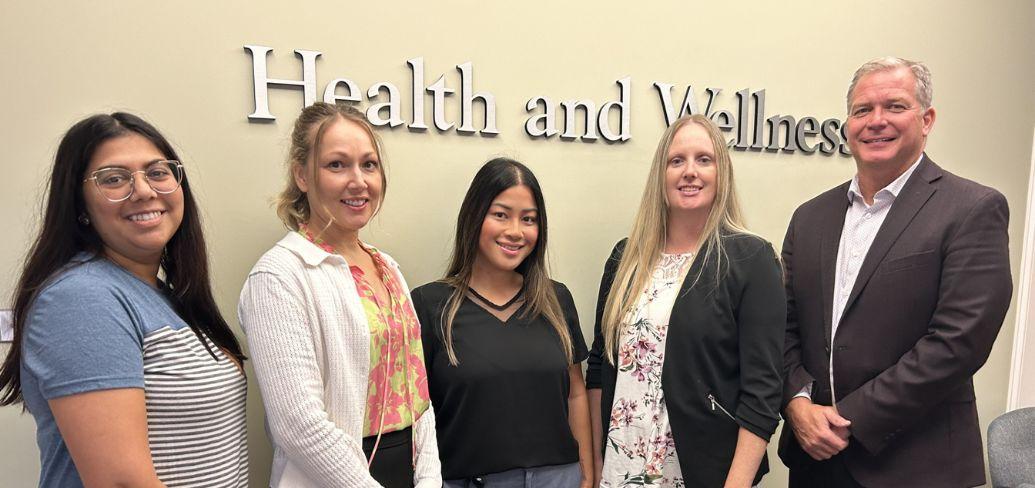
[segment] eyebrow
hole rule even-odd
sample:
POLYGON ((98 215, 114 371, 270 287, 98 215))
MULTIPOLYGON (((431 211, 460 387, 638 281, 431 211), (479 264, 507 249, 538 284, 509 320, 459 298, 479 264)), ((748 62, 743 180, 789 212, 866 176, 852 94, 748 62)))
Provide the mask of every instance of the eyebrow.
MULTIPOLYGON (((881 102, 882 104, 893 103, 902 103, 907 102, 908 98, 906 97, 891 97, 881 102)), ((860 106, 869 106, 877 104, 872 100, 862 101, 853 103, 852 106, 853 109, 860 106)))
MULTIPOLYGON (((98 168, 93 171, 98 171, 106 169, 128 169, 128 167, 123 164, 115 163, 109 163, 105 165, 98 168)), ((165 158, 156 158, 145 163, 146 166, 150 166, 156 163, 163 161, 169 161, 165 158)))
MULTIPOLYGON (((509 211, 513 211, 513 208, 507 205, 500 203, 494 202, 490 205, 493 206, 497 206, 509 211)), ((522 212, 527 212, 536 211, 537 213, 538 209, 535 207, 530 207, 532 208, 527 208, 522 210, 522 212)))
MULTIPOLYGON (((333 157, 333 156, 354 157, 349 153, 338 150, 332 150, 325 155, 333 157)), ((368 152, 363 154, 355 159, 375 159, 379 160, 379 155, 375 152, 368 152)))

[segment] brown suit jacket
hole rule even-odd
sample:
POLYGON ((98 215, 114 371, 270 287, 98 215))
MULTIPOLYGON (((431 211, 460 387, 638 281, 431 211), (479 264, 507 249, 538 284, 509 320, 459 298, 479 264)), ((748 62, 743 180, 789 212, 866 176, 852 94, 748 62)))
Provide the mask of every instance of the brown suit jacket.
MULTIPOLYGON (((945 171, 925 156, 896 199, 864 259, 831 347, 832 303, 838 247, 848 205, 847 182, 801 205, 793 215, 783 246, 788 304, 783 406, 809 382, 813 382, 812 401, 830 406, 829 360, 832 353, 838 413, 852 422, 850 445, 842 454, 850 474, 865 487, 970 487, 985 483, 983 455, 972 376, 986 361, 1013 295, 1008 252, 1008 205, 1001 193, 945 171)), ((780 456, 791 469, 808 469, 814 461, 801 449, 789 425, 785 425, 780 440, 780 456)))

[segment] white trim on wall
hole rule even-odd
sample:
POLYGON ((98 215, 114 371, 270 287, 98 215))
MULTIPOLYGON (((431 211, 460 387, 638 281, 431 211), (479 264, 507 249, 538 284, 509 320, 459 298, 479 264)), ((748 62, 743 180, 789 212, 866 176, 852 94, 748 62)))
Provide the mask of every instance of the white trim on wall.
POLYGON ((9 310, 0 310, 0 342, 13 342, 13 311, 9 310))
POLYGON ((1032 158, 1030 169, 1021 268, 1018 281, 1017 310, 1007 404, 1007 411, 1029 406, 1035 406, 1035 388, 1023 388, 1023 385, 1035 385, 1035 364, 1030 364, 1035 358, 1035 332, 1031 331, 1031 320, 1035 315, 1035 301, 1033 295, 1035 284, 1035 225, 1032 218, 1035 213, 1035 131, 1033 131, 1032 158))

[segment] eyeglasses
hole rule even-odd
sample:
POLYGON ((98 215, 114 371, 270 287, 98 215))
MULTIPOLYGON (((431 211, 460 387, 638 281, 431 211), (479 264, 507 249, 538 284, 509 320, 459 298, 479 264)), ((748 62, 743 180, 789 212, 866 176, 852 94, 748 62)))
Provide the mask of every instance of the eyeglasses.
POLYGON ((122 168, 103 168, 91 173, 91 176, 82 180, 86 182, 92 180, 103 197, 113 202, 121 202, 131 197, 135 187, 133 183, 134 175, 138 173, 142 174, 145 181, 152 190, 160 194, 169 194, 174 192, 180 187, 184 174, 183 164, 178 161, 172 160, 160 160, 152 162, 145 170, 132 171, 122 168))

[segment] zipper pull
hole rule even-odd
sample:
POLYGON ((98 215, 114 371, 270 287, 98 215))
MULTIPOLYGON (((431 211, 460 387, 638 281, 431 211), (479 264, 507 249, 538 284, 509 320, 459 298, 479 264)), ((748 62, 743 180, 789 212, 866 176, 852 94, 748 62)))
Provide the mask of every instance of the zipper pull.
POLYGON ((713 394, 708 394, 707 397, 711 403, 711 410, 715 411, 717 407, 720 410, 728 417, 732 420, 736 421, 735 417, 719 403, 716 399, 713 394))

